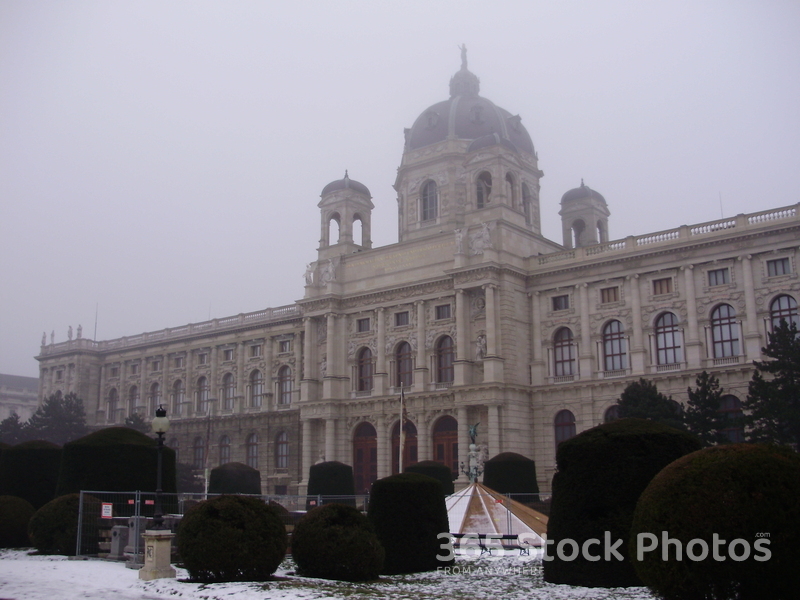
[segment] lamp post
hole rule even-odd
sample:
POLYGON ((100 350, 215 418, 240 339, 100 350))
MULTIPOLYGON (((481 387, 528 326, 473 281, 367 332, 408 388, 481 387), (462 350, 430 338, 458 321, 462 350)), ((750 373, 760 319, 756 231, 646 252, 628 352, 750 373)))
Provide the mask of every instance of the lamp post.
POLYGON ((152 429, 158 435, 157 460, 157 474, 155 504, 154 510, 153 529, 160 530, 164 529, 164 520, 161 500, 162 488, 162 472, 164 437, 169 428, 169 421, 166 416, 166 411, 162 405, 156 410, 156 415, 152 422, 152 429))

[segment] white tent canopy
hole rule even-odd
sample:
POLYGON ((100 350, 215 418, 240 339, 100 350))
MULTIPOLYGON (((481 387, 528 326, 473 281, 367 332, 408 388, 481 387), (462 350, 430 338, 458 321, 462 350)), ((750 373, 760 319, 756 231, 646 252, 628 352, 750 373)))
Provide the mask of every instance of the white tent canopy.
POLYGON ((528 545, 540 546, 546 536, 548 517, 479 483, 474 483, 446 498, 450 529, 450 533, 458 535, 497 536, 523 536, 528 545))

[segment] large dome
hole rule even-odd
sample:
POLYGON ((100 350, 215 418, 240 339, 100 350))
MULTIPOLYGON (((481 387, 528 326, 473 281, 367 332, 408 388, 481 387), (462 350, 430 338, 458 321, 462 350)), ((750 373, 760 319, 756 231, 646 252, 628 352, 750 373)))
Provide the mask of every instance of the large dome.
POLYGON ((465 49, 462 53, 462 67, 452 78, 450 84, 450 98, 429 107, 416 120, 408 133, 406 150, 415 150, 451 138, 470 140, 496 135, 497 139, 511 142, 510 147, 534 155, 534 147, 530 136, 521 122, 521 117, 497 106, 489 100, 479 95, 479 79, 467 69, 465 49))

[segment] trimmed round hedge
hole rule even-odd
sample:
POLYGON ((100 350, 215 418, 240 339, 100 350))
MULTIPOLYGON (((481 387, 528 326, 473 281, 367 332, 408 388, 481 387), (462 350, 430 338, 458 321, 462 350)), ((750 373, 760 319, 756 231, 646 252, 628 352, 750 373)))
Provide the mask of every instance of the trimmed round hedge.
POLYGON ((533 503, 539 501, 539 488, 536 475, 536 467, 534 461, 522 455, 511 452, 504 452, 485 462, 483 480, 485 486, 502 494, 512 494, 513 499, 523 503, 533 503))
POLYGON ((701 441, 689 433, 643 419, 620 419, 588 430, 560 444, 556 454, 557 470, 552 483, 552 500, 548 526, 548 560, 544 561, 544 578, 546 582, 591 587, 625 587, 642 585, 627 554, 627 544, 636 503, 642 492, 659 471, 674 460, 701 448, 701 441), (589 560, 580 551, 573 560, 563 560, 557 555, 558 544, 564 539, 562 555, 569 557, 573 552, 572 539, 580 548, 589 539, 600 539, 600 546, 591 546, 590 555, 600 560, 589 560), (619 561, 609 552, 607 561, 604 550, 606 535, 624 560, 619 561))
POLYGON ((636 507, 629 542, 634 566, 642 581, 655 593, 666 600, 712 598, 719 600, 746 598, 796 599, 800 585, 800 456, 787 448, 752 444, 736 444, 711 447, 680 458, 663 469, 651 482, 641 496, 636 507), (667 560, 663 560, 664 533, 681 544, 682 561, 676 561, 675 543, 669 546, 667 560), (644 551, 653 541, 647 534, 656 535, 657 545, 654 551, 644 551), (717 544, 717 561, 714 556, 714 534, 726 542, 717 544), (637 542, 641 533, 642 561, 637 560, 637 542), (693 560, 691 556, 701 559, 704 544, 709 554, 702 560, 693 560))
POLYGON ((27 500, 33 505, 34 509, 38 509, 54 498, 59 475, 62 452, 61 447, 48 441, 39 440, 21 443, 4 451, 0 459, 0 495, 18 496, 27 500))
POLYGON ((177 532, 177 547, 183 563, 193 581, 204 582, 249 581, 263 581, 269 579, 284 559, 288 543, 285 525, 276 510, 257 498, 242 496, 225 495, 198 503, 184 515, 177 532))
POLYGON ((451 469, 446 465, 442 463, 434 461, 421 461, 405 468, 403 472, 422 474, 438 480, 442 484, 443 490, 445 495, 450 495, 454 493, 454 484, 451 469))
POLYGON ((368 516, 385 551, 384 574, 396 574, 427 571, 451 565, 454 559, 437 558, 448 554, 440 548, 443 542, 437 535, 449 532, 449 522, 441 483, 433 478, 414 473, 403 473, 378 480, 373 483, 368 512, 368 516))
POLYGON ((236 462, 231 462, 212 469, 210 473, 209 482, 209 493, 216 494, 244 494, 261 495, 261 477, 259 471, 245 464, 236 462))
POLYGON ((28 535, 28 524, 35 511, 33 505, 26 499, 14 496, 4 495, 0 497, 0 548, 17 548, 30 546, 30 541, 28 535))
MULTIPOLYGON (((156 440, 138 431, 124 427, 112 427, 102 429, 64 445, 63 450, 61 468, 56 494, 63 495, 84 490, 119 491, 156 491, 157 445, 156 440)), ((163 447, 163 459, 162 492, 167 493, 176 493, 175 450, 163 447)), ((178 508, 169 504, 173 501, 170 497, 164 499, 166 512, 174 512, 178 508)))
POLYGON ((328 461, 315 464, 310 467, 307 494, 306 510, 310 510, 316 506, 319 499, 322 504, 333 502, 355 506, 355 486, 352 466, 336 461, 328 461))
POLYGON ((332 503, 314 509, 307 513, 297 524, 292 535, 291 545, 292 557, 297 566, 298 573, 304 576, 355 582, 377 579, 383 566, 385 553, 369 520, 356 508, 342 504, 332 503))
MULTIPOLYGON (((76 549, 80 502, 80 494, 68 494, 54 499, 36 511, 30 520, 28 527, 28 533, 31 543, 40 554, 75 555, 76 549)), ((89 523, 100 518, 101 502, 92 496, 84 495, 83 521, 89 523)), ((97 538, 82 538, 81 554, 97 554, 97 538)))

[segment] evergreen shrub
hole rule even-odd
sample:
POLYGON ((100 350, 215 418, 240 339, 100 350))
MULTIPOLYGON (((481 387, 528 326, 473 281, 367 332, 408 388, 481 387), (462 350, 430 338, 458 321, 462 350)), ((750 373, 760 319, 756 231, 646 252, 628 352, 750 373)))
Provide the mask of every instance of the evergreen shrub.
MULTIPOLYGON (((634 510, 639 496, 658 472, 672 461, 701 447, 699 439, 689 433, 644 419, 620 419, 588 430, 560 444, 556 453, 557 470, 552 483, 552 501, 548 524, 549 560, 544 562, 544 580, 552 583, 596 587, 625 587, 642 585, 628 556, 627 546, 634 510), (568 539, 574 540, 580 549, 586 540, 599 539, 602 546, 592 546, 591 553, 601 560, 587 560, 582 553, 570 561, 560 559, 556 551, 559 541, 568 539), (622 540, 616 551, 625 559, 619 562, 610 552, 607 561, 602 547, 608 531, 612 545, 622 540)), ((570 545, 563 548, 568 557, 572 552, 570 545)))
MULTIPOLYGON (((651 482, 642 494, 636 507, 630 534, 631 554, 636 571, 644 583, 657 595, 666 600, 712 598, 716 600, 763 598, 786 600, 797 598, 800 583, 800 456, 787 448, 752 444, 736 444, 710 447, 680 458, 663 469, 651 482), (643 552, 641 561, 636 560, 637 534, 651 533, 657 536, 658 546, 654 552, 643 552), (686 554, 689 541, 701 539, 709 550, 705 560, 693 560, 686 554), (669 547, 668 561, 662 560, 663 532, 681 544, 684 560, 676 560, 674 544, 669 547), (717 548, 724 560, 714 560, 713 537, 727 541, 717 548), (747 548, 750 556, 743 558, 747 548)), ((692 548, 692 556, 701 557, 702 545, 696 541, 692 548)))
MULTIPOLYGON (((60 496, 49 502, 36 511, 29 521, 28 534, 32 545, 42 554, 75 555, 77 539, 80 499, 79 493, 60 496)), ((84 495, 84 521, 89 523, 100 518, 101 502, 92 496, 84 495)), ((90 540, 82 539, 82 553, 91 554, 97 554, 96 539, 90 540)))
POLYGON ((404 468, 404 472, 411 473, 415 473, 429 476, 440 481, 445 495, 450 495, 454 493, 454 486, 452 474, 452 470, 448 466, 436 461, 422 461, 404 468))
POLYGON ((317 506, 317 497, 321 496, 321 504, 333 502, 355 506, 355 485, 352 467, 337 461, 329 461, 312 465, 309 470, 306 510, 309 510, 317 506), (345 499, 341 496, 350 496, 345 499))
POLYGON ((444 540, 437 537, 439 533, 449 532, 449 522, 441 482, 430 477, 414 473, 403 473, 378 480, 373 483, 368 512, 368 516, 385 551, 383 574, 395 574, 427 571, 451 565, 453 560, 442 560, 436 557, 447 555, 440 547, 444 540))
POLYGON ((298 573, 305 576, 347 581, 364 581, 378 578, 384 563, 384 550, 379 541, 372 525, 362 513, 353 507, 335 503, 331 503, 311 510, 295 526, 291 542, 293 559, 297 566, 298 573))
MULTIPOLYGON (((62 462, 56 494, 63 495, 84 490, 113 491, 155 491, 157 474, 157 444, 155 439, 133 429, 122 427, 111 427, 102 429, 64 445, 62 452, 62 462)), ((176 493, 175 451, 165 446, 163 452, 162 492, 167 493, 176 493)), ((172 497, 164 498, 164 509, 167 513, 176 511, 172 497)))
POLYGON ((209 478, 209 493, 218 494, 242 494, 261 495, 261 482, 260 471, 242 463, 235 462, 231 462, 212 469, 209 478))
POLYGON ((522 455, 511 452, 504 452, 485 462, 483 480, 485 486, 502 494, 511 494, 514 500, 524 503, 533 503, 539 501, 539 489, 536 474, 536 467, 534 461, 522 455))
POLYGON ((21 443, 4 451, 0 459, 0 495, 18 496, 27 500, 33 505, 34 509, 38 509, 55 497, 55 492, 58 479, 62 452, 59 446, 50 442, 41 440, 21 443))
POLYGON ((0 548, 17 548, 30 546, 28 535, 28 524, 35 511, 33 505, 23 498, 3 494, 0 498, 0 548))
POLYGON ((284 558, 288 544, 285 526, 277 511, 259 499, 245 496, 224 495, 198 503, 186 512, 177 530, 177 547, 184 565, 193 581, 206 582, 245 581, 263 581, 270 578, 284 558))

